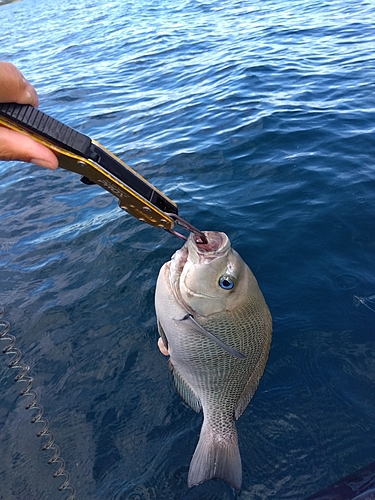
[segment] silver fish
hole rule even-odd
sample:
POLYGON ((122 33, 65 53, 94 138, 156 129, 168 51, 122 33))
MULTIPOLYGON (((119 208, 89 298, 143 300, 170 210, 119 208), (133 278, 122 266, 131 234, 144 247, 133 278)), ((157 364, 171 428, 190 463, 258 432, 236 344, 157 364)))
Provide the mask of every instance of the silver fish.
POLYGON ((239 491, 242 480, 242 468, 235 422, 242 414, 254 395, 268 358, 272 332, 272 319, 268 308, 252 272, 231 245, 226 233, 206 232, 208 244, 198 243, 192 234, 186 242, 160 270, 156 286, 155 303, 159 331, 162 341, 170 356, 169 362, 177 391, 189 406, 197 412, 203 409, 204 418, 199 440, 190 465, 188 480, 189 487, 199 484, 212 478, 223 479, 239 491))

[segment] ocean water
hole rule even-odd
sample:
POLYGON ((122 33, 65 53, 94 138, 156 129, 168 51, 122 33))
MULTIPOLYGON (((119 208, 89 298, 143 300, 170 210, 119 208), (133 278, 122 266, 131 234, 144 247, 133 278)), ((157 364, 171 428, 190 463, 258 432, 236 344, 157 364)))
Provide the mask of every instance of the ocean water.
MULTIPOLYGON (((0 59, 14 62, 39 91, 40 109, 99 141, 178 203, 180 214, 201 229, 224 231, 256 276, 273 316, 274 332, 269 362, 257 392, 238 425, 244 476, 241 500, 300 500, 375 459, 375 104, 375 1, 262 0, 104 1, 20 0, 0 3, 1 36, 0 59)), ((203 418, 186 407, 174 390, 165 359, 158 350, 153 298, 158 270, 182 244, 168 233, 145 225, 120 210, 115 199, 98 187, 82 185, 77 175, 61 170, 52 172, 28 164, 0 162, 0 303, 23 355, 79 500, 231 499, 234 493, 220 480, 187 490, 187 473, 203 418)), ((53 477, 58 464, 47 464, 52 452, 42 449, 46 439, 35 437, 42 425, 29 423, 36 411, 24 409, 30 399, 16 397, 24 385, 12 382, 17 372, 8 368, 9 356, 0 357, 1 400, 0 405, 0 500, 67 499, 69 491, 58 492, 63 479, 53 477)))

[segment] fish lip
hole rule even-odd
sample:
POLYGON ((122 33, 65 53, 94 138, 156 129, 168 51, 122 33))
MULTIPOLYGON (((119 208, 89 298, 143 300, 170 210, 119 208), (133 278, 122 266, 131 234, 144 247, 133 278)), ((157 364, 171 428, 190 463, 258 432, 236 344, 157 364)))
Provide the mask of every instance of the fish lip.
POLYGON ((167 272, 168 276, 169 284, 177 302, 182 303, 185 305, 180 292, 179 287, 182 272, 186 263, 188 259, 188 251, 186 243, 182 248, 176 251, 173 255, 171 259, 166 265, 167 272))
POLYGON ((171 259, 169 263, 170 264, 173 275, 178 276, 180 276, 182 272, 183 268, 186 263, 188 259, 188 250, 185 244, 181 249, 178 250, 173 254, 171 259))

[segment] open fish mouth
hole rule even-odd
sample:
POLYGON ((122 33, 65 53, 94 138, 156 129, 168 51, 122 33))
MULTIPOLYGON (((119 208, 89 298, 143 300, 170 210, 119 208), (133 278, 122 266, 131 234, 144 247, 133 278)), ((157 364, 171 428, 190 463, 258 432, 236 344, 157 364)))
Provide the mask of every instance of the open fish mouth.
POLYGON ((176 251, 172 257, 170 263, 170 272, 173 282, 181 275, 185 265, 189 261, 201 264, 207 263, 218 257, 220 257, 226 253, 231 246, 230 240, 225 233, 209 231, 204 232, 207 238, 207 244, 197 243, 195 235, 191 234, 187 241, 182 248, 176 251))
POLYGON ((203 231, 207 239, 207 244, 197 242, 195 236, 191 235, 187 241, 186 245, 189 253, 189 258, 194 261, 198 261, 200 263, 205 263, 223 255, 228 251, 231 245, 230 241, 226 234, 221 232, 203 231))

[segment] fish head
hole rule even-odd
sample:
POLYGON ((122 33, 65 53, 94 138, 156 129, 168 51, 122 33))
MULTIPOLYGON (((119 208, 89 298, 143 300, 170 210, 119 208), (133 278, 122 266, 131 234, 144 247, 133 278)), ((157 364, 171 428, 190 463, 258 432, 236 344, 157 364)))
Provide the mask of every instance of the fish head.
POLYGON ((183 247, 175 253, 171 260, 169 276, 170 284, 176 299, 184 309, 194 315, 207 316, 220 312, 234 310, 242 301, 247 299, 248 294, 249 274, 253 274, 236 251, 232 249, 229 237, 225 233, 208 231, 204 233, 208 239, 206 244, 197 242, 195 236, 191 235, 183 247))

